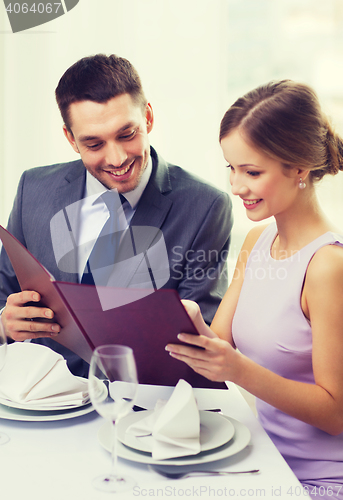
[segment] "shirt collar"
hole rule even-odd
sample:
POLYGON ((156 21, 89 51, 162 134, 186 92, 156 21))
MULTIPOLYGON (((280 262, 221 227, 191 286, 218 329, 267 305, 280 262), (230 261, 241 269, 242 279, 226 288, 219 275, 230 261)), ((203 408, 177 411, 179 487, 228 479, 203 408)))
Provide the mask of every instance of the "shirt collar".
MULTIPOLYGON (((129 192, 122 194, 127 200, 133 210, 135 209, 149 181, 152 171, 152 159, 149 155, 148 164, 142 175, 140 182, 137 187, 133 190, 129 192)), ((91 174, 87 170, 86 175, 86 182, 85 197, 89 198, 95 202, 101 194, 108 190, 91 174)))

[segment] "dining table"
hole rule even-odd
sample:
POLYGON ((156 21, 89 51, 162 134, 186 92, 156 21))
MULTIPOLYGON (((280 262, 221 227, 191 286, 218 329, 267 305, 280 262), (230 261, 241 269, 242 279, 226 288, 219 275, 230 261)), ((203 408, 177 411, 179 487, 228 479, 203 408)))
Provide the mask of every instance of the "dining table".
MULTIPOLYGON (((214 455, 215 460, 199 464, 169 466, 167 470, 194 470, 245 471, 259 469, 258 473, 217 476, 193 476, 177 479, 171 479, 161 475, 149 464, 134 460, 131 456, 118 458, 118 470, 134 478, 135 484, 131 490, 119 493, 107 493, 96 490, 92 484, 92 478, 110 471, 110 452, 99 442, 99 436, 107 423, 95 410, 77 414, 72 418, 32 421, 22 420, 17 416, 14 420, 0 407, 0 432, 5 432, 10 438, 8 443, 0 446, 0 497, 4 500, 100 500, 108 498, 130 499, 141 498, 192 498, 215 499, 220 498, 287 499, 302 498, 306 496, 300 483, 262 427, 237 386, 227 382, 227 389, 193 388, 199 410, 219 409, 218 413, 240 424, 249 435, 239 451, 224 457, 214 455)), ((148 410, 154 409, 157 400, 168 400, 175 388, 155 385, 139 385, 135 404, 148 410)))

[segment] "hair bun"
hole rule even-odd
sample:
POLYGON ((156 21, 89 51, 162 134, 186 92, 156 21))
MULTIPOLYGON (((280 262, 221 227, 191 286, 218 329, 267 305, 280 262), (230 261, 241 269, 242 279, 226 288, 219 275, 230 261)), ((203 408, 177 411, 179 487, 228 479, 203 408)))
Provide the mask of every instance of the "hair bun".
POLYGON ((327 157, 326 172, 332 175, 336 174, 343 169, 343 142, 339 135, 335 133, 330 123, 329 122, 327 126, 326 139, 327 157))

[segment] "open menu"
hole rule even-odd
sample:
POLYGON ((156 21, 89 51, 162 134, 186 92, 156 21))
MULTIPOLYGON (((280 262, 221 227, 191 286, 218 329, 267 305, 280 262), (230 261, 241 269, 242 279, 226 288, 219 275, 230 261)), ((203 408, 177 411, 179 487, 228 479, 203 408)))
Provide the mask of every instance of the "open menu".
POLYGON ((22 290, 35 290, 42 296, 39 305, 51 308, 55 314, 54 320, 61 325, 61 333, 53 339, 74 352, 89 363, 93 350, 98 346, 106 344, 120 344, 129 346, 133 349, 136 360, 139 382, 145 384, 175 386, 182 377, 194 387, 215 388, 227 389, 224 383, 213 382, 196 373, 184 363, 172 358, 164 348, 169 343, 179 343, 177 336, 178 332, 198 333, 175 290, 161 289, 137 299, 139 291, 129 288, 123 289, 104 286, 100 291, 100 295, 108 295, 112 304, 117 300, 120 304, 125 295, 125 305, 103 310, 99 297, 99 287, 75 283, 57 282, 51 275, 25 247, 10 233, 0 225, 0 238, 11 262, 22 290))

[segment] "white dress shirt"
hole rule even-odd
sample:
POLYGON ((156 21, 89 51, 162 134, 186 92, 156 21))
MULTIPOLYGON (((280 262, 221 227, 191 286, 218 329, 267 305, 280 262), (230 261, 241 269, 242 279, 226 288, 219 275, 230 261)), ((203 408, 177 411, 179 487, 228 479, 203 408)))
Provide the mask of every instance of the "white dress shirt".
MULTIPOLYGON (((86 174, 86 180, 85 193, 80 212, 80 222, 79 231, 76 238, 78 249, 78 272, 80 281, 82 276, 90 254, 96 240, 109 216, 109 212, 105 203, 98 198, 107 190, 98 180, 87 171, 86 174)), ((127 202, 123 203, 123 210, 119 217, 120 221, 120 228, 123 229, 127 228, 135 212, 137 205, 150 178, 152 170, 152 161, 150 156, 147 167, 144 171, 139 185, 133 190, 122 195, 126 198, 127 202)))

